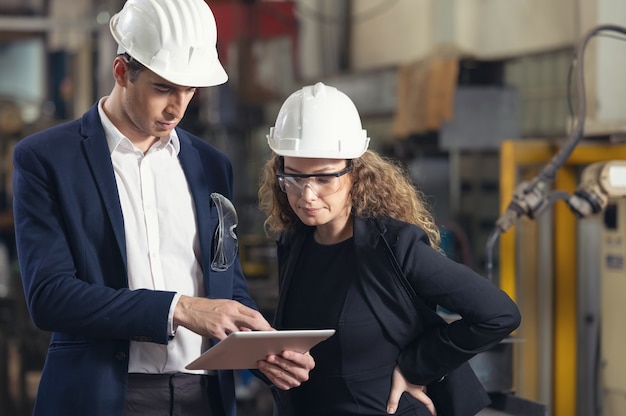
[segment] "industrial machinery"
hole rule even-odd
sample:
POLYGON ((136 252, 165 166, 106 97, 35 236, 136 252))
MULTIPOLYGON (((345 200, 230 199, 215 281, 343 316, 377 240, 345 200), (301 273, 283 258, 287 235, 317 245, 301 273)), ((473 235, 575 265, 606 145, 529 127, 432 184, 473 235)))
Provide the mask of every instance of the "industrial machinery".
MULTIPOLYGON (((580 396, 569 394, 566 399, 575 404, 562 406, 562 391, 554 391, 554 415, 567 414, 614 416, 624 415, 626 407, 626 376, 623 349, 626 338, 621 318, 625 313, 626 274, 626 160, 615 160, 589 161, 580 174, 576 188, 571 192, 553 189, 553 182, 559 169, 564 166, 584 135, 586 112, 583 61, 585 47, 591 38, 603 32, 617 32, 621 39, 626 33, 626 28, 613 25, 601 25, 590 30, 580 44, 575 62, 578 72, 577 88, 579 109, 574 128, 569 139, 533 179, 523 181, 514 188, 511 201, 497 221, 487 243, 487 274, 490 279, 493 272, 492 253, 495 241, 522 217, 535 220, 558 200, 563 201, 577 219, 601 217, 602 223, 599 240, 599 274, 594 275, 595 285, 599 286, 598 304, 599 308, 598 357, 587 358, 594 361, 594 369, 584 384, 594 390, 591 394, 591 413, 584 413, 580 404, 580 396)), ((576 354, 576 345, 569 351, 561 351, 563 338, 555 334, 553 358, 561 363, 554 367, 556 372, 569 357, 563 359, 560 355, 576 354)), ((562 326, 554 333, 572 333, 569 329, 562 326)), ((567 327, 576 320, 574 315, 570 320, 559 322, 567 327)), ((560 381, 575 388, 576 382, 566 379, 560 381)), ((565 375, 558 372, 552 375, 556 379, 565 375)), ((564 373, 576 375, 576 369, 564 373)), ((582 391, 581 395, 589 395, 589 391, 582 391)), ((571 166, 566 176, 571 174, 571 166)))
MULTIPOLYGON (((492 268, 491 255, 495 241, 500 234, 511 228, 520 217, 526 216, 532 219, 537 217, 549 206, 557 200, 569 197, 558 191, 550 191, 550 183, 554 180, 557 170, 561 167, 584 136, 584 129, 587 112, 586 104, 583 61, 585 49, 590 39, 602 32, 616 32, 626 36, 626 28, 615 25, 601 25, 591 29, 583 38, 578 48, 576 61, 578 69, 577 74, 578 109, 577 126, 572 132, 567 142, 562 146, 558 152, 533 180, 521 182, 515 190, 511 202, 505 211, 496 222, 496 226, 487 243, 487 272, 491 278, 492 268)), ((576 195, 575 202, 581 202, 587 196, 594 197, 594 194, 581 192, 576 195)), ((593 205, 599 201, 588 201, 593 205)), ((580 214, 577 208, 573 207, 574 211, 580 214)), ((617 172, 623 172, 618 168, 617 172)))
POLYGON ((622 198, 610 200, 604 212, 603 228, 601 233, 600 262, 601 275, 600 280, 600 325, 601 329, 599 354, 597 402, 604 416, 614 416, 623 415, 626 408, 626 358, 623 353, 626 342, 626 333, 623 322, 626 306, 624 299, 626 292, 626 196, 626 190, 625 186, 626 172, 622 172, 619 180, 622 184, 622 198))

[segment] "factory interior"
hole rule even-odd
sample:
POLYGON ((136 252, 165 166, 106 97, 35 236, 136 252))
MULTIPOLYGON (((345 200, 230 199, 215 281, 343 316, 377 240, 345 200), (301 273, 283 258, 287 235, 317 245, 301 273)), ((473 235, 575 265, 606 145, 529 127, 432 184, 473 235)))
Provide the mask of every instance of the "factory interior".
MULTIPOLYGON (((344 91, 356 104, 374 150, 403 164, 431 204, 446 254, 495 282, 517 302, 522 315, 522 325, 501 344, 469 361, 493 401, 480 415, 626 416, 626 333, 621 320, 626 313, 626 65, 626 1, 617 0, 206 0, 215 15, 218 31, 217 49, 230 80, 221 86, 198 89, 180 125, 224 151, 233 162, 240 259, 249 288, 262 313, 270 320, 278 297, 275 241, 266 236, 257 202, 259 175, 269 152, 266 136, 284 99, 299 88, 320 81, 344 91)), ((34 326, 26 308, 15 246, 12 209, 12 148, 22 137, 80 116, 112 88, 112 63, 117 49, 107 22, 123 6, 123 0, 0 0, 0 416, 30 415, 50 335, 34 326)), ((272 415, 272 400, 265 385, 247 371, 237 371, 237 395, 240 415, 272 415)))

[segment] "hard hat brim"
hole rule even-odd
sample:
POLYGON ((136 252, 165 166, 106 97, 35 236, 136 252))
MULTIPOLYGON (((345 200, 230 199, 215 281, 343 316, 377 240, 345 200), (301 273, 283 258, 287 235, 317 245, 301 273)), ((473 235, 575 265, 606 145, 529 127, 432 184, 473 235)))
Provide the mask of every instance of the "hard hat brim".
POLYGON ((329 159, 355 159, 361 156, 367 151, 370 139, 369 137, 365 137, 359 147, 352 146, 351 148, 342 150, 334 149, 285 149, 283 145, 282 148, 271 135, 266 135, 269 146, 272 151, 280 156, 300 158, 329 159))

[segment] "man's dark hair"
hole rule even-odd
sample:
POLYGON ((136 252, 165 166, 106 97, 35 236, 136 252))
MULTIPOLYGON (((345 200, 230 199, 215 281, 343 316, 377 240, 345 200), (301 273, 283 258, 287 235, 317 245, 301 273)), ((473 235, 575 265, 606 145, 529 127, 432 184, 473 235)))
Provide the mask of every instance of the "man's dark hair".
POLYGON ((124 53, 117 56, 123 57, 127 61, 129 65, 130 79, 131 83, 135 81, 139 75, 141 71, 147 68, 138 61, 130 56, 128 53, 124 53))

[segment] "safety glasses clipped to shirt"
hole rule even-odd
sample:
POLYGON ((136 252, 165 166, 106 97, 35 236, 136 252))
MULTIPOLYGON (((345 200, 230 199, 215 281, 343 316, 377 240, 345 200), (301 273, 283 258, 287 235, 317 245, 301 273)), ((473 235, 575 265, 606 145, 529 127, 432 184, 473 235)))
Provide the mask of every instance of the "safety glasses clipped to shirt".
POLYGON ((235 262, 238 251, 238 239, 235 230, 238 224, 238 219, 236 211, 231 201, 224 196, 218 193, 211 193, 211 198, 217 209, 219 218, 219 222, 214 237, 213 244, 215 248, 213 258, 211 264, 211 270, 220 272, 225 271, 235 262))

